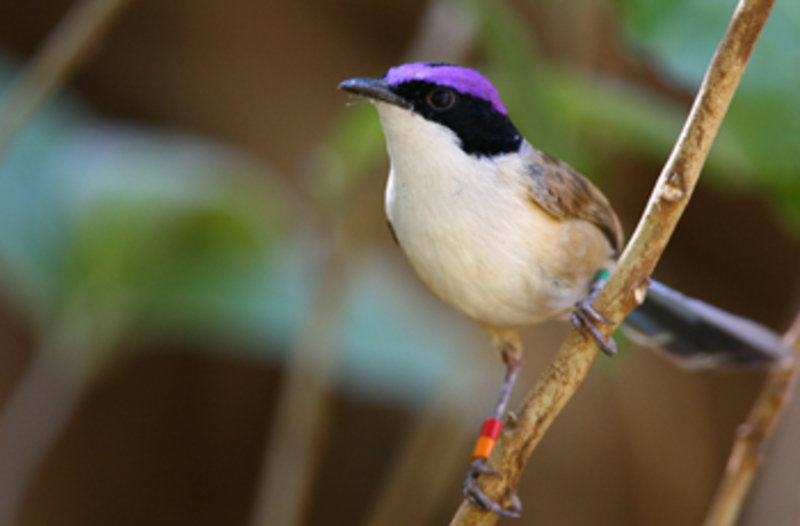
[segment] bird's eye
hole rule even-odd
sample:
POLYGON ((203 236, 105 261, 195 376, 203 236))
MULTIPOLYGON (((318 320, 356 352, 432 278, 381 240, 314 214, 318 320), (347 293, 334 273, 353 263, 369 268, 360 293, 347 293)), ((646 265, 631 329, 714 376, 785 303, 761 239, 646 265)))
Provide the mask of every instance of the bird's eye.
POLYGON ((427 96, 426 100, 429 106, 435 110, 440 111, 444 111, 449 109, 456 103, 456 94, 452 89, 444 88, 434 88, 427 96))

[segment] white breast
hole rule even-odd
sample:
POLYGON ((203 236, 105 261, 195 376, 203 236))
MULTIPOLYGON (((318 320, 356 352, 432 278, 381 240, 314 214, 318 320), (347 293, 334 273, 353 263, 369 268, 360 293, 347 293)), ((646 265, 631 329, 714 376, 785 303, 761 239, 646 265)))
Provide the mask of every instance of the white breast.
POLYGON ((386 212, 402 248, 421 279, 438 295, 452 306, 479 322, 496 327, 508 327, 529 324, 564 313, 585 294, 591 278, 610 255, 609 247, 600 259, 596 255, 597 243, 608 244, 596 228, 582 221, 558 221, 533 204, 520 181, 516 155, 493 160, 466 155, 458 146, 457 137, 448 129, 401 108, 377 103, 392 164, 386 191, 386 212))

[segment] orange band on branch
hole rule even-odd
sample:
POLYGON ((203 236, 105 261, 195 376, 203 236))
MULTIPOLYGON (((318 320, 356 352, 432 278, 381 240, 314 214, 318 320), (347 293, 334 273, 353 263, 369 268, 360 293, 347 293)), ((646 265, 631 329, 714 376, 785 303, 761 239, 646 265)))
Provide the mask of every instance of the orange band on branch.
POLYGON ((472 454, 471 461, 480 458, 485 460, 488 459, 497 441, 489 437, 484 436, 480 436, 477 440, 472 454))

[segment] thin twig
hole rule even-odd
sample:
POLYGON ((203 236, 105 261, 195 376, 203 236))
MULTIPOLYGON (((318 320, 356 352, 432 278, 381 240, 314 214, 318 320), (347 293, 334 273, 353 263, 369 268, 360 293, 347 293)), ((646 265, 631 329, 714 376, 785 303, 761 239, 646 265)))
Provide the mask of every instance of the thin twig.
POLYGON ((302 524, 325 434, 329 428, 328 396, 333 380, 333 374, 340 358, 337 348, 345 286, 346 257, 348 253, 339 235, 321 263, 324 272, 309 315, 296 348, 292 349, 286 371, 285 383, 282 387, 265 448, 259 480, 249 524, 253 526, 290 526, 302 524))
MULTIPOLYGON (((643 300, 647 282, 693 192, 702 167, 758 37, 775 0, 741 0, 708 69, 683 129, 672 152, 661 173, 642 217, 614 272, 594 303, 595 308, 607 318, 618 323, 643 300)), ((488 465, 503 477, 481 477, 481 488, 487 496, 501 503, 509 503, 528 458, 555 418, 584 379, 597 353, 596 344, 573 330, 538 383, 526 398, 514 423, 510 422, 488 465)), ((455 514, 450 526, 492 525, 498 520, 497 515, 479 510, 465 500, 455 514)), ((602 331, 609 336, 617 324, 601 327, 602 331)))
POLYGON ((737 429, 737 435, 727 462, 726 468, 703 526, 730 526, 736 523, 746 496, 751 488, 754 476, 761 463, 764 447, 773 434, 780 418, 786 408, 800 371, 800 312, 784 338, 785 343, 796 350, 796 359, 792 366, 774 371, 769 375, 745 422, 737 429))
POLYGON ((463 381, 468 375, 464 371, 454 370, 449 376, 448 380, 440 385, 440 391, 435 398, 415 420, 400 445, 398 453, 394 455, 377 496, 372 502, 362 522, 362 526, 397 526, 431 524, 444 497, 452 490, 451 481, 456 479, 464 472, 463 456, 470 448, 474 423, 468 416, 478 416, 477 408, 466 408, 463 381), (461 407, 460 411, 454 412, 453 407, 461 407))
POLYGON ((4 404, 0 413, 0 526, 13 526, 20 513, 24 498, 49 452, 57 441, 97 372, 108 365, 115 356, 113 350, 130 318, 122 311, 107 310, 102 324, 95 325, 85 305, 77 299, 62 310, 58 318, 52 321, 8 400, 4 404))
MULTIPOLYGON (((85 378, 75 375, 56 360, 51 350, 37 349, 9 400, 4 405, 0 420, 0 526, 12 526, 17 523, 23 500, 46 456, 60 436, 67 422, 74 412, 88 384, 85 378)), ((46 342, 58 345, 64 342, 46 342)))
MULTIPOLYGON (((43 459, 59 436, 88 384, 89 369, 67 371, 56 362, 60 352, 70 352, 72 343, 60 326, 51 328, 52 334, 44 337, 41 348, 36 350, 31 362, 0 415, 0 526, 14 524, 25 494, 43 459)), ((83 0, 73 7, 49 35, 37 54, 19 75, 5 98, 0 118, 0 160, 17 134, 32 115, 78 66, 119 12, 131 0, 83 0)), ((74 349, 77 354, 87 349, 74 349)))
POLYGON ((67 78, 71 76, 85 59, 88 53, 103 36, 116 18, 132 0, 81 0, 75 4, 50 33, 38 52, 28 63, 25 69, 20 73, 5 100, 0 117, 0 160, 3 157, 16 135, 31 116, 67 78))

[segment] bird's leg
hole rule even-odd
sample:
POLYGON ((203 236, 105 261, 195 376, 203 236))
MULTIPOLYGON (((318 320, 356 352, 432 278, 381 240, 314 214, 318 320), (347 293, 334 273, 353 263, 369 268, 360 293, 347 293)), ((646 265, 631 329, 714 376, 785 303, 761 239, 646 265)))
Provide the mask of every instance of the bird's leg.
POLYGON ((592 337, 596 342, 604 353, 610 356, 616 355, 617 349, 616 344, 612 336, 607 338, 598 330, 595 323, 607 324, 613 324, 613 321, 608 320, 595 310, 592 305, 597 295, 604 285, 609 275, 608 271, 601 271, 596 275, 592 284, 588 295, 576 303, 570 318, 573 325, 584 337, 592 337))
POLYGON ((487 466, 487 461, 500 435, 503 425, 503 417, 506 411, 511 392, 522 363, 521 354, 522 346, 516 333, 512 331, 492 331, 494 344, 500 353, 506 366, 506 372, 497 403, 492 417, 487 419, 484 423, 473 451, 471 464, 463 486, 463 492, 473 505, 483 510, 490 511, 499 515, 509 517, 518 517, 521 513, 521 505, 515 494, 512 499, 511 507, 505 508, 484 494, 477 484, 478 479, 481 474, 485 474, 495 477, 502 476, 487 466))

